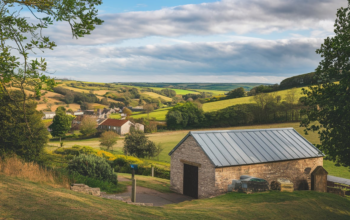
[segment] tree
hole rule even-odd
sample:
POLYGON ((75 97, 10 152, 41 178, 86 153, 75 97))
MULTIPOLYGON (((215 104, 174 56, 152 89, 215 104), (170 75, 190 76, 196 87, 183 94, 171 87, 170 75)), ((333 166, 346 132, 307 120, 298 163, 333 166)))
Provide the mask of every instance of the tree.
POLYGON ((149 113, 155 110, 154 109, 154 108, 152 104, 147 104, 143 106, 144 111, 147 113, 148 119, 149 117, 149 113))
MULTIPOLYGON (((27 120, 29 126, 31 130, 27 129, 26 123, 23 111, 23 108, 18 109, 7 94, 0 92, 0 155, 11 154, 15 154, 28 161, 36 160, 43 151, 45 146, 48 141, 48 137, 49 133, 46 128, 41 119, 43 114, 36 110, 36 103, 33 101, 26 102, 27 120)), ((24 95, 19 91, 14 91, 10 93, 13 98, 20 99, 24 95)), ((18 106, 22 106, 21 101, 18 106)))
POLYGON ((228 92, 227 97, 230 98, 238 98, 246 96, 246 93, 243 87, 238 87, 240 88, 237 88, 228 92))
POLYGON ((287 93, 285 98, 287 103, 293 104, 294 103, 297 101, 297 95, 296 97, 297 89, 295 88, 291 89, 287 92, 287 93))
POLYGON ((305 112, 307 117, 302 121, 301 125, 305 127, 306 135, 309 131, 318 132, 320 138, 321 144, 316 146, 326 154, 328 159, 335 161, 344 166, 350 166, 350 98, 350 59, 350 1, 348 1, 348 7, 337 9, 337 16, 334 27, 335 36, 326 38, 320 48, 316 50, 316 53, 321 55, 322 59, 315 71, 315 80, 319 83, 315 86, 311 86, 303 91, 306 96, 302 101, 307 107, 305 112), (335 83, 336 79, 340 83, 335 83))
POLYGON ((101 100, 101 104, 105 105, 109 105, 108 99, 106 98, 102 98, 101 100))
POLYGON ((82 104, 81 102, 80 109, 83 110, 89 110, 93 109, 93 107, 92 103, 83 102, 82 104))
POLYGON ((25 87, 30 87, 34 89, 36 95, 30 98, 34 99, 41 96, 41 91, 45 83, 48 89, 52 88, 55 84, 54 80, 46 76, 47 66, 45 59, 32 59, 29 55, 38 53, 38 51, 53 50, 56 46, 55 42, 51 41, 48 36, 42 35, 42 31, 54 23, 54 21, 67 21, 70 25, 73 37, 78 38, 90 33, 94 29, 96 25, 100 25, 104 22, 97 17, 97 13, 96 6, 102 4, 102 0, 72 0, 68 1, 56 0, 2 0, 0 3, 0 91, 8 96, 16 108, 23 113, 27 129, 30 131, 29 123, 27 119, 26 102, 29 97, 25 92, 25 87), (23 95, 20 100, 10 94, 10 87, 15 87, 19 88, 23 95), (30 18, 26 13, 21 11, 23 7, 27 8, 33 15, 34 19, 30 18))
POLYGON ((132 112, 129 108, 125 107, 124 107, 122 112, 128 116, 126 117, 130 117, 132 114, 132 112))
POLYGON ((201 127, 203 122, 204 122, 205 118, 203 110, 199 107, 198 103, 191 102, 187 102, 183 104, 178 104, 173 107, 173 108, 169 110, 166 116, 166 120, 168 128, 173 129, 179 129, 189 127, 201 127))
POLYGON ((142 131, 134 130, 127 134, 124 140, 124 147, 123 149, 125 154, 134 155, 141 158, 148 157, 152 157, 155 155, 156 149, 155 143, 149 140, 148 139, 142 131))
POLYGON ((112 148, 113 151, 113 146, 116 144, 119 137, 115 132, 111 131, 104 131, 106 132, 102 133, 100 140, 100 145, 102 146, 106 146, 109 151, 112 148))
POLYGON ((70 130, 72 121, 74 117, 66 114, 64 110, 58 108, 58 111, 56 111, 56 114, 54 118, 53 119, 53 123, 48 127, 52 130, 51 132, 52 136, 61 138, 60 139, 60 144, 62 148, 63 144, 61 140, 62 137, 65 137, 66 133, 70 130))
POLYGON ((95 134, 97 131, 96 129, 98 125, 96 119, 96 118, 88 116, 84 116, 82 120, 80 128, 80 132, 85 136, 87 136, 95 134))

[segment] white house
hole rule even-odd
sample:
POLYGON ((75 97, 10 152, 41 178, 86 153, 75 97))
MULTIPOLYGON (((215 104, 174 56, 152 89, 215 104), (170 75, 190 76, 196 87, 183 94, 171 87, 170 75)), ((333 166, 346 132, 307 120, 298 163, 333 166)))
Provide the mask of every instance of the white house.
POLYGON ((53 119, 56 114, 55 112, 43 112, 44 116, 42 119, 53 119))
POLYGON ((131 122, 128 120, 127 120, 108 119, 107 119, 101 123, 98 127, 99 130, 109 130, 114 131, 120 135, 124 135, 129 133, 130 132, 130 128, 131 126, 135 126, 138 130, 144 131, 144 126, 141 124, 136 123, 136 125, 135 125, 131 122))

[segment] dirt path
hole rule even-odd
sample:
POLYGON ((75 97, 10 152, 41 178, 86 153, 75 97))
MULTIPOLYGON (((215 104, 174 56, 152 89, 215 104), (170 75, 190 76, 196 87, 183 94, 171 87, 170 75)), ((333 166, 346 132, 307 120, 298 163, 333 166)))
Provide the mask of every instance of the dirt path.
MULTIPOLYGON (((163 206, 169 204, 180 203, 180 202, 193 200, 193 198, 191 197, 180 194, 172 193, 162 193, 155 190, 143 187, 137 186, 136 189, 136 202, 139 203, 153 203, 153 206, 163 206)), ((131 200, 131 186, 127 186, 127 192, 116 194, 102 194, 101 196, 105 198, 111 199, 122 200, 130 202, 131 200)), ((126 178, 120 177, 118 175, 118 181, 122 182, 126 181, 130 181, 131 180, 126 178)))

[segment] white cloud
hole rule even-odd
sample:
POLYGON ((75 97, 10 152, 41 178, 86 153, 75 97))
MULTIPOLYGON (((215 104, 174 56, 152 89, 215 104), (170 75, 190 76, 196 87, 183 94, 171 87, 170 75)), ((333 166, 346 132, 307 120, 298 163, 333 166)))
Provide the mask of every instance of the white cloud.
POLYGON ((345 0, 249 0, 245 1, 237 0, 223 0, 218 2, 187 5, 161 9, 154 11, 142 11, 101 15, 105 22, 102 26, 97 27, 91 36, 86 36, 78 41, 70 39, 70 30, 68 25, 62 23, 55 26, 55 32, 54 37, 59 43, 70 44, 96 44, 113 43, 128 39, 141 38, 152 36, 163 36, 174 37, 192 35, 208 35, 228 33, 244 34, 249 33, 255 33, 264 34, 279 31, 294 30, 318 30, 328 33, 333 33, 333 24, 335 19, 336 9, 347 4, 345 0))
POLYGON ((62 46, 53 52, 47 53, 46 58, 50 67, 51 71, 56 71, 55 77, 74 75, 82 80, 95 80, 96 76, 101 81, 178 81, 222 82, 228 80, 232 82, 238 81, 242 82, 246 79, 252 82, 271 80, 275 81, 293 75, 313 71, 319 61, 319 56, 314 53, 323 40, 314 38, 305 38, 303 39, 281 40, 274 41, 266 40, 247 42, 229 42, 191 43, 162 46, 151 46, 122 48, 110 45, 100 46, 62 46))

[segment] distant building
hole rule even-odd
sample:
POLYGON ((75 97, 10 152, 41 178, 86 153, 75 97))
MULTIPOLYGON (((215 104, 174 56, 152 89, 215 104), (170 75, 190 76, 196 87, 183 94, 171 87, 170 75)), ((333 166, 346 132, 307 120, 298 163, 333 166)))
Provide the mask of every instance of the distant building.
POLYGON ((135 107, 126 107, 128 108, 132 111, 135 112, 139 111, 143 111, 144 110, 143 106, 137 106, 135 107))
POLYGON ((76 116, 80 115, 84 115, 84 112, 82 111, 75 111, 73 114, 76 116))
POLYGON ((42 119, 53 119, 56 114, 55 112, 43 112, 44 116, 42 119))
POLYGON ((98 127, 99 130, 114 131, 120 135, 124 135, 129 133, 132 126, 136 126, 134 127, 139 130, 144 131, 144 126, 141 124, 137 124, 139 123, 134 124, 128 120, 127 120, 108 119, 107 119, 101 123, 98 127))
POLYGON ((104 108, 105 109, 98 109, 97 113, 97 117, 100 118, 108 118, 112 112, 116 112, 112 109, 108 109, 104 108))

